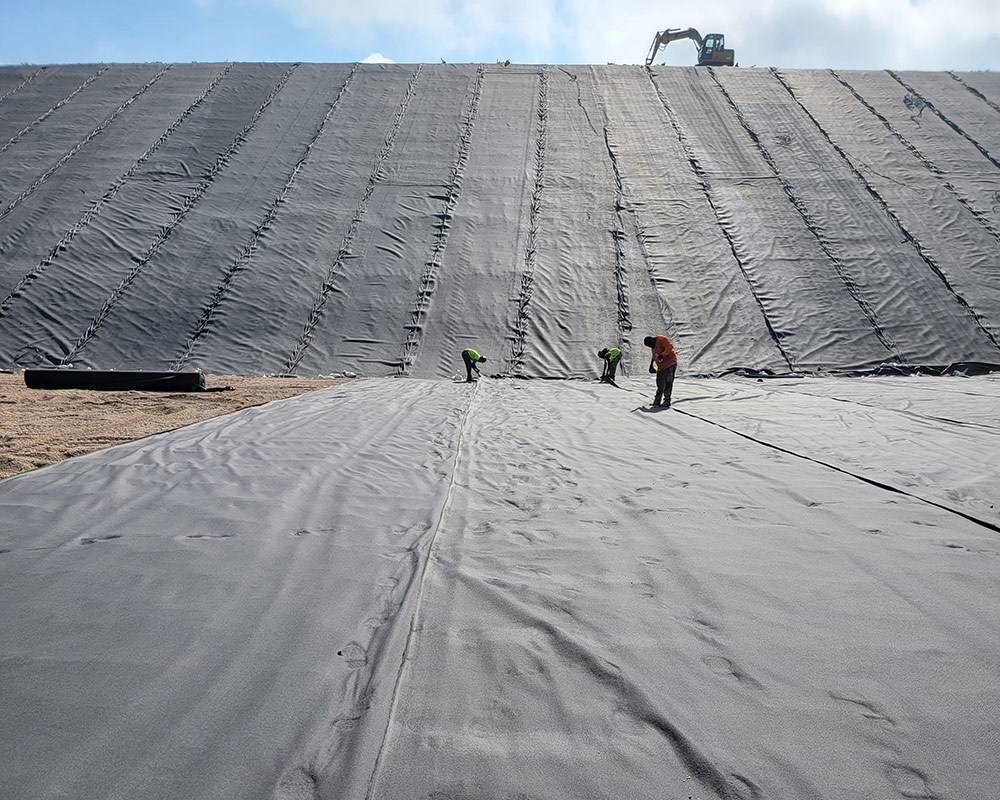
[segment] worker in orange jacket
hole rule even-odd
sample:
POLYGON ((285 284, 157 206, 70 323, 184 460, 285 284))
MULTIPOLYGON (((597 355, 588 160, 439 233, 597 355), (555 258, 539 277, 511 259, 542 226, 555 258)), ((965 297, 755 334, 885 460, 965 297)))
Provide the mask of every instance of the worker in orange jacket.
POLYGON ((671 403, 672 388, 677 365, 677 356, 671 341, 666 335, 646 336, 643 343, 652 350, 649 372, 656 374, 656 393, 653 405, 669 408, 671 403))

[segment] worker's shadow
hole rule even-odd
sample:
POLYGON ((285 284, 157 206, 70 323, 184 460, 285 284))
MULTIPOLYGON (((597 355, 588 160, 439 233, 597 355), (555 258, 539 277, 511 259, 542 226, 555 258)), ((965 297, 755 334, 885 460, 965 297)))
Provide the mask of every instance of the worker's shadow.
POLYGON ((671 406, 640 406, 632 410, 633 412, 637 411, 642 413, 655 414, 671 411, 671 406))

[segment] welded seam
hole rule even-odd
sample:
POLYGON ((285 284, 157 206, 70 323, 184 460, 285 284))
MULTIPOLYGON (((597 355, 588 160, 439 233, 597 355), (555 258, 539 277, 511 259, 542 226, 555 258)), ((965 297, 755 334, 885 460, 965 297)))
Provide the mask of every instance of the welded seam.
POLYGON ((870 485, 893 493, 900 494, 961 517, 973 523, 995 532, 1000 532, 1000 525, 982 519, 973 515, 921 496, 884 482, 876 480, 835 465, 754 437, 723 424, 675 407, 674 410, 681 414, 720 428, 757 444, 813 463, 818 465, 849 476, 870 485))
POLYGON ((616 289, 616 323, 619 341, 622 345, 621 349, 627 353, 631 353, 631 332, 633 328, 632 322, 628 280, 626 269, 625 236, 621 202, 616 190, 615 208, 613 214, 613 223, 610 233, 614 254, 614 269, 616 289))
MULTIPOLYGON (((595 133, 603 138, 615 184, 613 209, 611 208, 609 233, 613 251, 616 294, 616 328, 623 353, 622 366, 624 375, 625 364, 631 362, 632 345, 631 341, 632 321, 626 249, 626 214, 631 219, 633 233, 639 249, 647 275, 653 288, 661 319, 666 320, 671 318, 670 312, 655 288, 656 282, 649 253, 645 241, 645 235, 634 208, 627 202, 625 185, 618 163, 617 155, 611 145, 607 111, 601 98, 595 94, 594 99, 604 118, 603 132, 598 133, 587 115, 588 124, 595 133)), ((578 103, 586 115, 578 82, 578 103)), ((595 84, 591 81, 591 91, 595 91, 595 84)))
MULTIPOLYGON (((322 723, 323 733, 318 741, 285 769, 270 800, 314 800, 329 796, 316 791, 320 782, 326 780, 343 782, 356 772, 367 772, 370 732, 374 734, 380 748, 388 734, 388 718, 385 729, 379 730, 380 721, 369 713, 379 695, 388 696, 387 710, 392 708, 392 695, 388 694, 389 684, 399 680, 404 661, 396 665, 396 652, 402 660, 403 646, 416 632, 413 615, 415 590, 427 568, 421 561, 421 551, 431 552, 427 540, 436 536, 436 522, 432 518, 413 540, 403 546, 391 577, 395 580, 386 592, 376 591, 377 613, 364 621, 367 636, 358 636, 338 652, 350 669, 344 688, 322 723)), ((400 418, 407 415, 406 407, 400 406, 401 411, 393 415, 365 444, 364 451, 381 452, 394 439, 400 418)), ((441 480, 447 480, 449 471, 455 469, 459 451, 447 447, 448 452, 440 453, 440 464, 447 466, 441 480)), ((454 408, 458 439, 477 387, 472 387, 464 408, 454 408)), ((432 517, 439 504, 447 502, 447 489, 442 500, 430 510, 432 517)), ((379 580, 378 587, 385 587, 385 583, 379 580)))
MULTIPOLYGON (((674 325, 672 310, 658 288, 659 281, 654 268, 653 259, 647 243, 646 229, 636 206, 628 199, 631 193, 612 141, 609 118, 603 99, 596 92, 596 85, 592 84, 595 101, 602 112, 604 122, 603 135, 605 146, 615 183, 615 205, 614 214, 618 222, 616 226, 622 238, 615 242, 616 271, 622 266, 620 275, 624 277, 624 256, 626 214, 631 222, 632 234, 636 244, 659 310, 659 315, 670 330, 674 325)), ((618 323, 622 333, 632 330, 631 309, 619 307, 618 323)), ((626 347, 622 348, 626 355, 625 361, 630 360, 631 341, 625 340, 626 347)), ((626 281, 618 286, 620 303, 622 299, 620 292, 629 288, 626 281)), ((614 239, 619 234, 613 229, 611 234, 614 239)), ((628 302, 627 294, 624 299, 628 302)))
POLYGON ((267 110, 273 100, 285 85, 299 65, 295 63, 285 72, 240 132, 207 172, 201 183, 189 194, 181 200, 182 207, 161 230, 157 237, 108 298, 84 333, 59 363, 66 366, 85 347, 103 325, 115 306, 150 262, 171 234, 201 199, 215 180, 242 146, 259 120, 267 110))
POLYGON ((385 727, 373 766, 364 800, 371 800, 374 796, 375 787, 389 738, 393 719, 397 712, 400 700, 400 691, 403 681, 404 673, 413 645, 426 586, 426 579, 436 543, 452 501, 455 488, 465 434, 474 403, 480 391, 479 382, 475 382, 460 426, 447 490, 438 517, 430 534, 423 563, 420 569, 416 587, 415 603, 396 676, 393 685, 385 727))
MULTIPOLYGON (((631 220, 633 236, 636 242, 659 308, 661 318, 671 327, 673 323, 673 316, 669 307, 657 289, 657 278, 653 265, 653 261, 647 245, 645 229, 637 209, 628 199, 629 189, 619 163, 617 154, 611 142, 612 136, 607 123, 604 128, 604 140, 616 186, 614 214, 617 218, 622 240, 616 243, 616 270, 618 269, 619 249, 624 257, 625 222, 622 215, 626 213, 631 220)), ((630 311, 619 308, 619 325, 624 329, 623 313, 628 313, 627 322, 631 331, 631 318, 630 311)), ((611 235, 614 239, 619 233, 612 229, 611 235)))
POLYGON ((948 71, 947 74, 964 87, 968 91, 985 103, 998 113, 1000 113, 1000 105, 991 100, 979 91, 967 83, 958 75, 952 71, 948 71))
POLYGON ((542 198, 545 178, 545 165, 548 104, 547 92, 548 78, 546 71, 542 70, 539 75, 539 88, 537 106, 537 133, 535 145, 535 169, 534 182, 530 204, 528 229, 526 239, 524 263, 512 337, 512 350, 507 369, 507 375, 520 376, 523 364, 529 307, 532 295, 537 253, 538 222, 543 206, 542 198))
POLYGON ((896 130, 892 123, 873 106, 844 78, 831 68, 829 73, 848 90, 872 115, 876 117, 893 136, 930 172, 939 179, 942 184, 966 210, 970 212, 983 227, 1000 243, 1000 233, 987 218, 973 207, 970 200, 962 195, 937 165, 922 153, 919 148, 908 140, 900 131, 896 130))
POLYGON ((905 82, 897 73, 892 70, 885 71, 914 97, 920 100, 924 107, 928 108, 940 119, 954 131, 969 142, 987 159, 998 169, 1000 169, 1000 160, 995 158, 970 134, 965 131, 934 105, 931 101, 905 82))
POLYGON ((194 332, 171 367, 172 370, 180 370, 189 361, 204 335, 212 325, 219 307, 231 288, 237 277, 248 265, 256 251, 261 236, 270 229, 289 192, 313 151, 315 146, 346 93, 351 82, 359 68, 359 64, 355 63, 342 86, 285 182, 273 200, 265 216, 253 231, 236 258, 226 271, 215 292, 196 323, 194 332))
POLYGON ((780 394, 811 397, 857 407, 869 408, 889 414, 896 414, 923 423, 929 421, 936 423, 945 423, 963 428, 972 428, 993 433, 1000 433, 1000 427, 982 423, 965 421, 893 408, 850 398, 837 397, 829 394, 817 394, 801 390, 795 387, 777 389, 768 387, 769 392, 780 394))
POLYGON ((110 65, 103 65, 95 74, 91 76, 69 94, 54 105, 12 137, 9 141, 0 148, 0 155, 19 141, 21 138, 71 100, 78 94, 99 78, 102 74, 110 69, 110 65))
MULTIPOLYGON (((733 233, 723 219, 721 210, 716 204, 707 174, 695 155, 680 125, 675 113, 653 78, 651 70, 647 66, 646 75, 667 115, 669 121, 695 175, 707 201, 715 216, 717 225, 728 242, 733 257, 745 281, 752 296, 759 308, 766 327, 776 347, 789 368, 794 371, 791 358, 782 344, 781 337, 775 329, 754 283, 740 257, 733 233)), ((713 68, 708 68, 711 75, 717 80, 713 68)))
POLYGON ((230 63, 219 73, 201 94, 160 136, 132 165, 129 169, 110 186, 101 197, 93 202, 78 222, 73 225, 59 240, 39 263, 22 277, 7 296, 0 304, 0 320, 5 315, 9 307, 17 296, 46 269, 54 263, 60 253, 66 250, 73 238, 88 225, 98 215, 100 211, 152 156, 208 96, 233 68, 234 64, 230 63))
POLYGON ((53 165, 41 175, 17 197, 8 204, 0 213, 0 222, 66 163, 91 141, 102 133, 144 93, 164 75, 173 65, 168 64, 124 102, 87 136, 68 151, 53 165))
POLYGON ((36 77, 44 71, 46 67, 40 67, 23 80, 17 85, 0 97, 0 104, 6 100, 28 84, 36 77))
POLYGON ((1000 344, 994 334, 962 295, 952 285, 942 270, 932 257, 927 253, 919 241, 909 231, 878 191, 855 166, 846 151, 837 144, 806 107, 780 75, 776 68, 770 68, 771 72, 833 149, 837 152, 846 166, 878 205, 900 233, 934 275, 939 279, 946 289, 971 317, 979 329, 994 346, 1000 349, 1000 344))
MULTIPOLYGON (((617 317, 616 322, 619 340, 622 344, 622 349, 628 356, 631 352, 631 342, 630 335, 633 328, 632 324, 628 282, 626 273, 625 232, 625 214, 631 211, 626 202, 623 182, 614 151, 610 143, 607 126, 604 128, 604 138, 615 182, 614 207, 612 213, 612 224, 610 232, 614 254, 614 268, 616 288, 617 317)), ((652 278, 652 273, 648 258, 648 253, 643 253, 645 264, 652 278)), ((633 214, 632 218, 637 240, 639 237, 639 230, 633 214)), ((661 307, 661 318, 666 316, 657 292, 658 303, 661 307)))
POLYGON ((434 240, 430 255, 425 264, 419 283, 416 301, 411 311, 410 321, 406 324, 407 333, 397 374, 402 375, 408 374, 415 360, 421 341, 421 334, 428 318, 437 280, 462 187, 464 172, 469 159, 474 126, 479 107, 486 70, 484 65, 479 65, 476 81, 460 136, 458 154, 453 167, 443 208, 435 225, 434 240))
POLYGON ((812 215, 789 181, 783 177, 772 155, 751 125, 743 112, 713 70, 711 74, 719 90, 747 134, 764 160, 768 164, 789 201, 802 219, 807 229, 814 237, 823 253, 829 260, 842 283, 869 323, 878 341, 901 362, 905 360, 896 343, 887 331, 880 325, 875 310, 866 298, 863 290, 853 278, 843 262, 823 234, 821 225, 812 215))
POLYGON ((311 343, 325 306, 334 287, 334 282, 344 263, 351 255, 351 247, 375 189, 384 176, 385 163, 392 153, 395 139, 410 102, 416 91, 416 85, 424 65, 418 65, 410 79, 404 96, 398 108, 375 161, 363 195, 352 217, 337 254, 332 262, 297 342, 287 359, 284 373, 290 376, 298 366, 311 343))

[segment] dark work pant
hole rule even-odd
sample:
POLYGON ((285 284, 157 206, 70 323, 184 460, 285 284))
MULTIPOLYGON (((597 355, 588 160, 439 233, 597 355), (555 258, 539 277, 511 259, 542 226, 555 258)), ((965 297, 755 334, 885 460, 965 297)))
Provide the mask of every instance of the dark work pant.
POLYGON ((669 406, 671 401, 672 390, 676 368, 676 364, 669 367, 660 369, 656 373, 656 401, 663 405, 669 406))
POLYGON ((621 354, 620 354, 612 359, 605 359, 605 365, 604 376, 612 381, 615 381, 617 367, 621 359, 621 354))
POLYGON ((462 355, 465 365, 467 373, 467 381, 472 381, 473 360, 466 351, 462 351, 462 355))

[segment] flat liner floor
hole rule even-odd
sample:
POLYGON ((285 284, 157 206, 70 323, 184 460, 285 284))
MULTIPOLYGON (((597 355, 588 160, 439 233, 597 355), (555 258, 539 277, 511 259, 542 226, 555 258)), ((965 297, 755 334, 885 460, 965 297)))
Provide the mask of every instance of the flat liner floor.
POLYGON ((679 380, 672 411, 648 411, 650 380, 625 379, 620 390, 593 382, 486 380, 476 384, 384 378, 357 381, 91 454, 0 482, 0 679, 2 683, 0 796, 24 798, 611 798, 993 798, 999 782, 1000 626, 998 378, 679 380))

